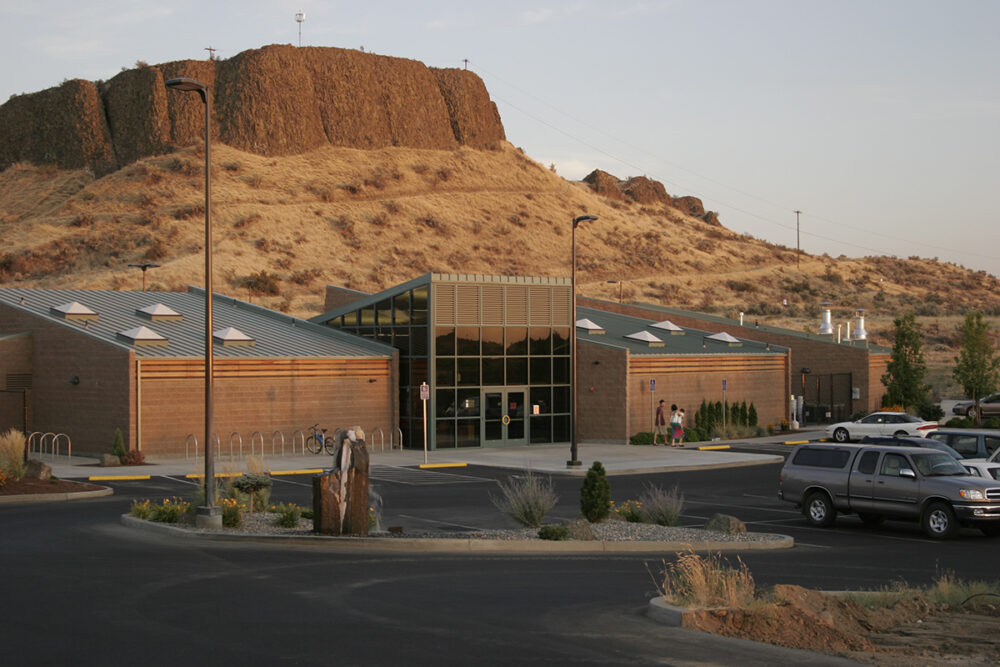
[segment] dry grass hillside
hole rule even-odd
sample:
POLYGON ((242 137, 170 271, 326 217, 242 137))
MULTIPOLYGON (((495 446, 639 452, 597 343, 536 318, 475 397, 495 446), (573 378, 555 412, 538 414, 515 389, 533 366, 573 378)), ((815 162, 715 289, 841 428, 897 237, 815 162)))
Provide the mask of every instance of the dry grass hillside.
MULTIPOLYGON (((212 146, 216 290, 303 317, 320 313, 326 283, 374 292, 429 271, 518 275, 569 276, 571 217, 587 213, 600 218, 577 229, 579 290, 590 296, 650 302, 733 316, 740 311, 762 322, 816 330, 823 300, 835 303, 835 321, 845 321, 856 306, 868 309, 868 328, 876 342, 888 344, 892 317, 909 310, 921 315, 936 383, 944 391, 962 313, 972 306, 1000 316, 1000 294, 995 277, 931 259, 857 258, 802 255, 797 267, 795 250, 729 231, 666 204, 648 204, 596 195, 587 183, 565 181, 503 141, 494 150, 389 148, 369 150, 328 147, 296 156, 262 157, 219 144, 212 146)), ((142 159, 97 180, 87 172, 17 164, 0 173, 0 284, 5 287, 139 289, 142 275, 127 264, 151 261, 162 265, 147 274, 150 290, 180 290, 203 281, 203 152, 190 148, 142 159)))

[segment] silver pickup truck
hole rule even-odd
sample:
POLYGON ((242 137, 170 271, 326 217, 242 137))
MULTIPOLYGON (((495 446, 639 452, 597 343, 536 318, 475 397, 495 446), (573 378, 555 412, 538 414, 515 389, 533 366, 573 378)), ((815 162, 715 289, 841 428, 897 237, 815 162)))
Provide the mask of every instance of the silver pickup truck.
POLYGON ((923 530, 930 538, 943 539, 954 536, 960 526, 975 526, 989 536, 1000 536, 1000 481, 971 477, 962 465, 947 454, 930 449, 892 446, 805 444, 797 447, 788 458, 781 472, 778 497, 799 507, 810 524, 820 527, 832 526, 838 513, 855 513, 867 525, 876 526, 886 519, 920 521, 923 530))

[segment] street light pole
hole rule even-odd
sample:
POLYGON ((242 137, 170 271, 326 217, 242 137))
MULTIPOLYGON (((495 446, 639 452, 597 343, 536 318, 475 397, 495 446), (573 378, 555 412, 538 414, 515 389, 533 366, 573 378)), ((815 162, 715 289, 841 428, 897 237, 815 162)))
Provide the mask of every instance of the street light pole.
POLYGON ((583 465, 578 456, 577 419, 577 373, 576 362, 577 334, 576 291, 575 286, 576 264, 576 257, 575 234, 577 226, 581 223, 597 220, 597 216, 589 215, 583 215, 573 219, 571 238, 571 253, 572 257, 571 282, 571 380, 572 405, 571 426, 571 456, 566 466, 574 469, 583 465))
POLYGON ((196 525, 200 527, 221 527, 222 519, 219 507, 215 505, 215 487, 213 438, 214 414, 213 385, 213 332, 212 237, 211 214, 211 140, 210 126, 211 94, 208 86, 196 80, 188 78, 174 78, 164 82, 167 87, 182 91, 198 91, 205 108, 205 307, 206 328, 205 351, 205 440, 204 444, 205 456, 205 504, 197 509, 196 525))
POLYGON ((134 268, 139 268, 142 272, 142 291, 145 292, 146 290, 146 271, 150 268, 157 268, 161 265, 154 263, 144 263, 140 264, 128 264, 129 267, 134 268))

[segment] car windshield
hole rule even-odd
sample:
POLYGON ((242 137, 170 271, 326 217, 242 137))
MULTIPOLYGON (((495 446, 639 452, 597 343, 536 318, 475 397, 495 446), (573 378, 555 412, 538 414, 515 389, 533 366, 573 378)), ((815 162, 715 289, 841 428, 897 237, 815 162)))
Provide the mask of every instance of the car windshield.
POLYGON ((964 467, 948 454, 934 452, 932 453, 920 453, 912 455, 913 462, 919 472, 925 476, 938 476, 967 475, 968 471, 964 467))

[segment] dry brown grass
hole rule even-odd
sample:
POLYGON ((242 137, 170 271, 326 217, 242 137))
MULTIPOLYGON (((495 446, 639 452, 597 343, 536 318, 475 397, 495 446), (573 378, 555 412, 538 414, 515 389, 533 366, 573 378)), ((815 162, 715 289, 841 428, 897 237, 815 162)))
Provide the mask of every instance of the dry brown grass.
POLYGON ((26 441, 24 433, 16 429, 12 428, 0 434, 0 469, 9 479, 18 480, 23 477, 25 470, 25 465, 23 460, 26 441))
POLYGON ((691 551, 680 554, 674 563, 664 562, 659 580, 654 574, 654 582, 664 601, 672 605, 690 608, 747 608, 756 604, 756 586, 749 568, 738 558, 735 568, 725 562, 719 554, 700 555, 691 551))

